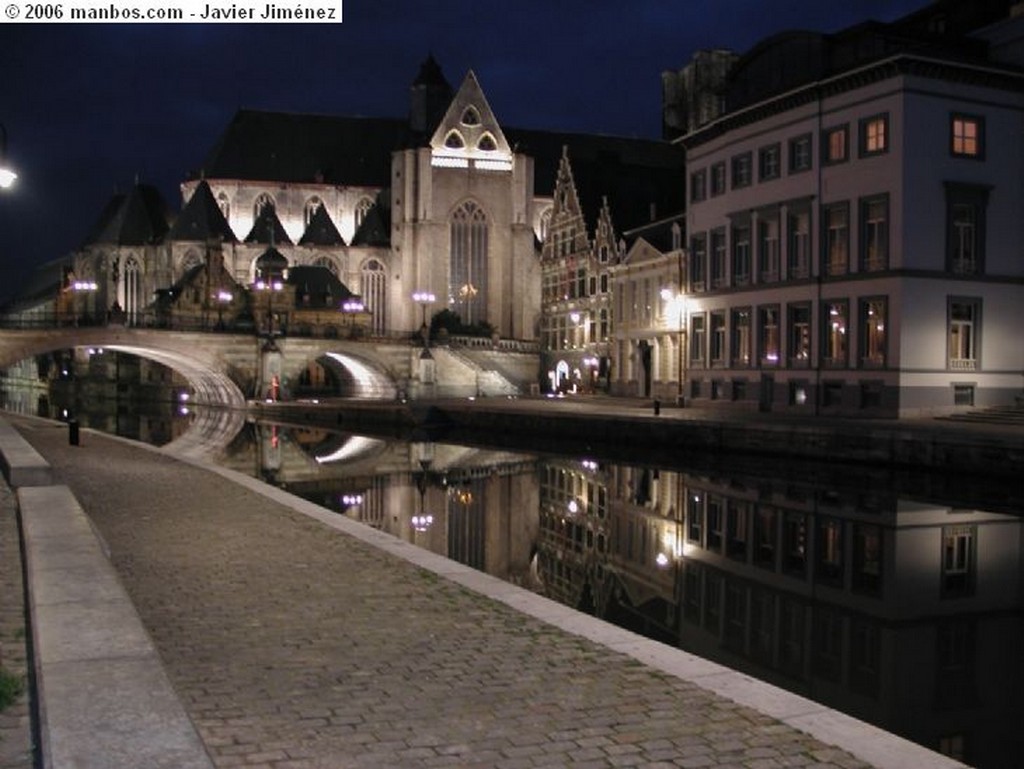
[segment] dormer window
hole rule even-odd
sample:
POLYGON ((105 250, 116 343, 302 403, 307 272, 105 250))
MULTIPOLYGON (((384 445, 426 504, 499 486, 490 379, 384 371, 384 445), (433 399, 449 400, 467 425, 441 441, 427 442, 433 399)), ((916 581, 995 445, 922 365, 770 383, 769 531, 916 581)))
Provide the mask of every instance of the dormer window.
POLYGON ((461 135, 458 131, 453 130, 449 132, 445 139, 444 143, 447 148, 454 149, 460 149, 465 147, 465 143, 461 135))
POLYGON ((475 107, 469 106, 464 111, 461 119, 462 125, 473 126, 480 125, 480 116, 475 107))
POLYGON ((497 145, 492 135, 486 133, 479 140, 477 147, 480 151, 491 152, 497 150, 497 145))

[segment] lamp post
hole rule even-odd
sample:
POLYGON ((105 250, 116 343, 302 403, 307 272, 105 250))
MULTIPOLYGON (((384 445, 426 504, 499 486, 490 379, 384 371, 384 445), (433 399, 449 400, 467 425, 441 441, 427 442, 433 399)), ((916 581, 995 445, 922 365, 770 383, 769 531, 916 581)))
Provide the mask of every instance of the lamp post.
POLYGON ((215 297, 217 301, 218 317, 217 330, 224 330, 223 316, 223 312, 225 305, 230 304, 234 298, 232 293, 223 289, 219 289, 215 297))
POLYGON ((267 304, 267 317, 268 321, 267 326, 267 335, 272 341, 274 334, 274 329, 273 298, 275 293, 283 290, 283 282, 278 279, 265 280, 260 279, 256 282, 255 287, 258 291, 267 292, 268 299, 267 304))
POLYGON ((423 339, 425 348, 429 348, 429 327, 426 320, 427 307, 436 301, 436 297, 434 293, 427 291, 417 291, 412 294, 412 299, 422 307, 422 316, 421 335, 423 339))
POLYGON ((674 304, 677 316, 677 405, 685 407, 685 382, 687 375, 687 332, 685 324, 685 318, 686 298, 684 292, 674 293, 671 289, 665 288, 660 292, 662 297, 670 306, 674 304))
MULTIPOLYGON (((98 285, 96 281, 82 280, 77 280, 71 283, 70 288, 75 299, 72 306, 73 318, 74 325, 79 325, 79 311, 77 297, 80 296, 86 297, 91 294, 94 294, 98 289, 98 285)), ((83 321, 88 320, 84 307, 81 316, 83 321)), ((89 300, 83 299, 84 303, 89 300)))
POLYGON ((0 189, 7 189, 12 186, 18 177, 18 175, 9 165, 7 159, 7 133, 5 125, 0 122, 0 189))

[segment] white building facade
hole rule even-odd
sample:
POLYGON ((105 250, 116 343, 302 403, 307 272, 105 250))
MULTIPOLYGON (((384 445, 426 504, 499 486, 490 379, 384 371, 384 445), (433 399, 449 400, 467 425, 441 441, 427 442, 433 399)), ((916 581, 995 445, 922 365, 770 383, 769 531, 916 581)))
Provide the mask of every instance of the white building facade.
MULTIPOLYGON (((683 137, 688 169, 687 395, 694 404, 718 399, 767 410, 888 416, 946 412, 961 407, 1007 404, 1021 394, 1024 381, 1024 245, 1024 141, 1024 76, 999 65, 896 53, 748 104, 683 137)), ((755 70, 779 59, 780 51, 761 45, 736 66, 755 70)))

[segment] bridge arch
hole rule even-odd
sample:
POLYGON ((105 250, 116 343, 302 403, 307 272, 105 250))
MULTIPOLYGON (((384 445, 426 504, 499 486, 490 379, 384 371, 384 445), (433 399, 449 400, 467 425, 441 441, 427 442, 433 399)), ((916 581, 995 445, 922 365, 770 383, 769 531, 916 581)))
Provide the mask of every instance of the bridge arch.
POLYGON ((194 337, 210 339, 209 335, 183 334, 113 327, 88 328, 6 331, 0 333, 0 368, 6 368, 22 360, 62 349, 92 347, 134 355, 154 361, 174 370, 185 378, 192 392, 192 400, 198 404, 242 409, 246 402, 242 387, 229 374, 224 359, 218 360, 218 353, 194 337))

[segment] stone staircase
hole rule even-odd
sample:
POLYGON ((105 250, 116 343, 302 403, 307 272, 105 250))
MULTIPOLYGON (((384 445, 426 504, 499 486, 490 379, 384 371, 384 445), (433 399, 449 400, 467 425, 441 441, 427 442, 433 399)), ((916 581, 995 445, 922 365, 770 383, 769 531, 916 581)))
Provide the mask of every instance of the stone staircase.
POLYGON ((1018 396, 1015 403, 1011 405, 999 406, 977 409, 936 417, 943 421, 965 422, 981 424, 1014 425, 1024 428, 1024 396, 1018 396))

